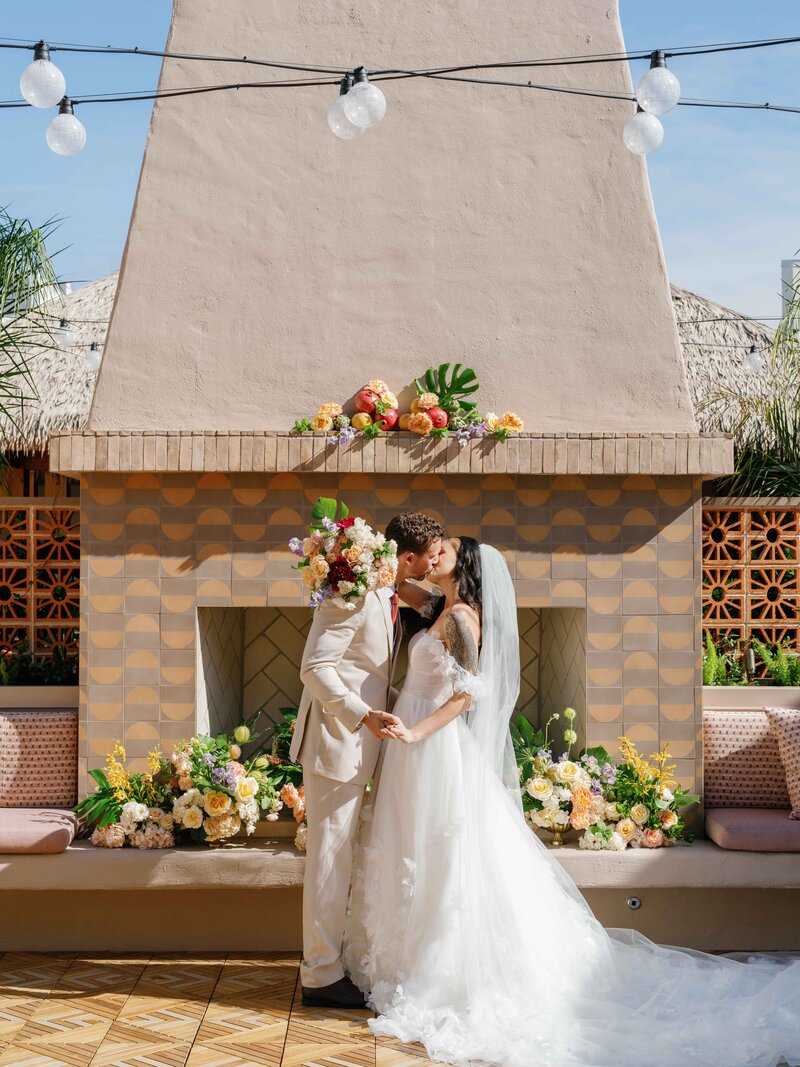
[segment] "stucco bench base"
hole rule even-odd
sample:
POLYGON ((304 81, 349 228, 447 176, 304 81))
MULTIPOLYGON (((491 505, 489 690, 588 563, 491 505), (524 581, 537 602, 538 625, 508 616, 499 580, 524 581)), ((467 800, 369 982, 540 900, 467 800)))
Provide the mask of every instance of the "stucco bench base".
POLYGON ((41 808, 0 808, 0 854, 49 854, 62 853, 73 841, 77 828, 77 819, 69 809, 41 808))
MULTIPOLYGON (((289 840, 258 839, 210 848, 186 846, 164 851, 98 850, 82 839, 57 856, 0 856, 0 915, 13 917, 13 921, 0 924, 0 950, 185 951, 300 950, 302 885, 305 861, 289 840)), ((795 853, 761 854, 726 850, 705 839, 691 845, 659 850, 632 850, 620 854, 588 852, 571 845, 551 852, 576 882, 605 926, 636 928, 655 941, 713 950, 800 950, 800 863, 795 853), (642 905, 633 911, 626 902, 636 896, 642 905)), ((535 907, 536 886, 519 886, 535 907)))
POLYGON ((723 849, 759 852, 800 852, 800 821, 789 817, 790 809, 728 808, 706 809, 705 827, 707 836, 723 849))

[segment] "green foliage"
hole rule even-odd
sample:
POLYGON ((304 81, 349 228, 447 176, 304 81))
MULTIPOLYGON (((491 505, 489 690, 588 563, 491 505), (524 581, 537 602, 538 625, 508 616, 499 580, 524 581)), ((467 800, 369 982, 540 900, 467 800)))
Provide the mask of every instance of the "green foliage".
POLYGON ((800 496, 800 288, 795 288, 774 337, 768 365, 744 388, 724 386, 702 406, 712 412, 715 428, 732 432, 735 440, 735 473, 714 483, 713 495, 754 496, 800 496))
POLYGON ((51 654, 47 655, 34 656, 25 642, 21 644, 16 649, 0 657, 0 686, 15 685, 75 685, 78 681, 78 658, 76 654, 71 655, 61 646, 56 646, 51 654))
POLYGON ((75 805, 73 810, 77 816, 91 826, 103 827, 118 821, 121 813, 122 802, 117 799, 116 792, 109 783, 104 771, 99 769, 89 771, 90 776, 95 782, 97 790, 75 805))
POLYGON ((755 651, 767 668, 770 675, 779 686, 800 686, 800 656, 788 652, 782 644, 775 645, 773 652, 761 641, 754 637, 752 644, 755 651))
POLYGON ((547 747, 548 743, 545 730, 535 729, 524 715, 520 714, 515 721, 510 721, 509 728, 517 764, 520 770, 520 780, 524 782, 534 776, 535 769, 534 764, 539 752, 547 747))
POLYGON ((471 368, 465 367, 460 363, 456 363, 450 372, 451 363, 443 363, 437 368, 429 368, 422 379, 415 379, 415 385, 420 395, 427 392, 437 393, 439 400, 439 406, 448 412, 463 411, 468 412, 476 410, 477 403, 466 398, 478 391, 479 385, 476 374, 471 368))
POLYGON ((367 440, 371 440, 377 437, 383 433, 381 426, 377 423, 374 422, 364 427, 361 433, 367 440))
POLYGON ((743 670, 742 662, 736 651, 736 639, 728 638, 715 644, 711 635, 708 631, 705 636, 705 650, 703 654, 702 669, 703 685, 728 686, 745 684, 747 680, 743 670))
POLYGON ((299 787, 303 780, 303 772, 301 764, 291 759, 290 749, 297 717, 297 709, 292 707, 280 708, 281 718, 272 732, 270 754, 260 757, 259 764, 264 766, 266 775, 275 790, 279 792, 285 784, 292 784, 299 787))
POLYGON ((447 439, 450 435, 449 427, 434 427, 430 432, 429 436, 438 439, 447 439))
POLYGON ((311 431, 313 429, 311 421, 305 417, 294 422, 291 432, 296 433, 303 433, 311 431))
POLYGON ((312 529, 325 529, 323 522, 323 518, 333 522, 345 518, 349 516, 349 510, 346 505, 332 498, 318 498, 313 507, 311 513, 311 521, 310 525, 312 529))

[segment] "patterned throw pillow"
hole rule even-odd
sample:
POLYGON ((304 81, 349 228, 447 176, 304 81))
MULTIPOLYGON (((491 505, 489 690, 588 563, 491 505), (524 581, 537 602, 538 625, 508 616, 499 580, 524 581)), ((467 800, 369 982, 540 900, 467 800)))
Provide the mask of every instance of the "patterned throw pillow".
POLYGON ((0 808, 25 808, 32 807, 65 808, 73 806, 77 799, 77 746, 78 734, 77 711, 69 709, 59 710, 0 711, 0 808))
POLYGON ((750 807, 755 808, 788 809, 790 805, 785 778, 776 740, 772 733, 764 711, 706 710, 703 715, 704 737, 704 801, 706 808, 750 807))
POLYGON ((771 731, 777 742, 779 753, 786 777, 786 782, 792 809, 790 818, 800 819, 800 710, 777 708, 765 708, 771 731))

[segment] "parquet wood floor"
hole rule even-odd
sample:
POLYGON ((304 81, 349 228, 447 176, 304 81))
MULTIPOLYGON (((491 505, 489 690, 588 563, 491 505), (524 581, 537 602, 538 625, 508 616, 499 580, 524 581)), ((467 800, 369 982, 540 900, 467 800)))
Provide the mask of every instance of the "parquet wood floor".
POLYGON ((115 954, 85 953, 45 954, 10 952, 0 955, 0 1067, 433 1067, 422 1047, 373 1037, 367 1025, 368 1011, 340 1011, 303 1008, 300 1002, 299 954, 115 954))

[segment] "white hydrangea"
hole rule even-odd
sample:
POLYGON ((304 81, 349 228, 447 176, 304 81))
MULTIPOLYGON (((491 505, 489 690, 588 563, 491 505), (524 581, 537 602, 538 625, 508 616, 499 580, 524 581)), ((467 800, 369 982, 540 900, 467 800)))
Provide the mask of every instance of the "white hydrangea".
POLYGON ((135 828, 137 823, 143 822, 149 818, 149 808, 145 804, 133 801, 129 801, 122 805, 119 821, 126 833, 130 833, 135 828))
POLYGON ((607 845, 608 850, 619 851, 623 850, 627 847, 624 839, 616 831, 612 833, 607 845))

